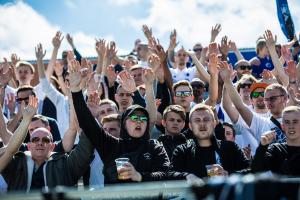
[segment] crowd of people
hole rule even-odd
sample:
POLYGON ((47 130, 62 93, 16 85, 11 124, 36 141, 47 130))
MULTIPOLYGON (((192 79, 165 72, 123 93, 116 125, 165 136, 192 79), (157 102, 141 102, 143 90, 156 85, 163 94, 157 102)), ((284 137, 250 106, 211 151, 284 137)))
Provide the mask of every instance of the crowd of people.
POLYGON ((298 58, 300 48, 297 38, 285 44, 277 44, 272 32, 267 29, 256 41, 256 56, 250 60, 246 60, 233 41, 224 36, 219 44, 215 41, 221 30, 221 25, 217 24, 211 30, 211 39, 207 48, 197 41, 190 51, 178 45, 176 29, 170 33, 169 47, 165 50, 155 37, 151 29, 144 24, 142 28, 146 42, 137 39, 133 50, 127 56, 118 56, 115 42, 97 38, 95 46, 97 61, 82 57, 75 45, 71 35, 67 34, 66 39, 72 49, 63 51, 61 59, 57 59, 59 49, 64 37, 59 30, 52 39, 53 49, 49 62, 44 66, 46 53, 41 43, 35 47, 36 67, 12 53, 10 62, 5 57, 0 68, 0 98, 2 114, 0 118, 0 137, 2 142, 0 152, 0 183, 2 191, 19 191, 28 192, 45 188, 53 188, 58 185, 74 187, 78 186, 79 179, 87 188, 104 187, 108 184, 117 184, 137 182, 186 179, 196 184, 209 176, 228 176, 234 173, 244 174, 262 172, 296 177, 300 175, 300 92, 299 88, 300 66, 298 58), (127 158, 127 162, 119 169, 114 161, 119 158, 127 158), (227 55, 231 52, 237 57, 237 63, 232 63, 227 55), (34 74, 38 74, 38 85, 32 85, 34 74))

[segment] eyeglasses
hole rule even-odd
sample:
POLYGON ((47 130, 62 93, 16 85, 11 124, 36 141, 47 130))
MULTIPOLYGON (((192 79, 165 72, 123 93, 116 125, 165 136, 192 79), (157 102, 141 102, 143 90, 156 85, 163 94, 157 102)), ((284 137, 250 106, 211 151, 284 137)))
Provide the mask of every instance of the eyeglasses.
POLYGON ((196 52, 197 51, 202 51, 202 48, 196 48, 192 50, 196 52))
POLYGON ((132 114, 129 118, 132 120, 130 121, 137 122, 138 121, 143 122, 147 122, 148 120, 148 119, 145 115, 141 115, 141 116, 133 114, 133 116, 132 114))
POLYGON ((268 98, 264 98, 264 101, 268 102, 268 101, 272 102, 276 101, 277 98, 285 95, 276 95, 278 96, 273 96, 268 98))
POLYGON ((16 98, 17 103, 18 102, 27 101, 29 100, 29 97, 24 97, 26 98, 16 98))
POLYGON ((264 97, 264 92, 252 92, 251 97, 256 98, 260 97, 258 96, 264 97))
POLYGON ((46 137, 41 137, 43 138, 38 137, 34 137, 29 140, 33 143, 38 143, 41 139, 42 143, 48 144, 52 141, 51 140, 48 136, 46 137))
POLYGON ((242 66, 244 65, 238 67, 242 70, 247 70, 245 69, 251 70, 254 68, 251 66, 242 66))
POLYGON ((242 83, 241 85, 240 83, 240 88, 246 88, 246 87, 250 88, 252 84, 253 83, 242 83))
POLYGON ((192 95, 192 92, 190 91, 177 91, 176 93, 175 91, 175 96, 178 97, 187 97, 192 95))

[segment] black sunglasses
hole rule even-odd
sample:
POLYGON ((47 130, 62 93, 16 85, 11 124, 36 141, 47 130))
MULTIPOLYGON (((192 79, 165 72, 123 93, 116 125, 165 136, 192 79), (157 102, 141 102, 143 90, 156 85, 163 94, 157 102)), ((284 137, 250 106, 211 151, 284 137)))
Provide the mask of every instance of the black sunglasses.
POLYGON ((38 143, 41 139, 42 143, 49 144, 51 141, 52 140, 48 137, 44 137, 40 138, 38 137, 34 137, 29 140, 33 143, 38 143))
POLYGON ((202 51, 202 48, 196 48, 192 50, 196 52, 197 51, 202 51))
POLYGON ((247 70, 252 70, 254 68, 251 66, 245 66, 243 65, 238 67, 242 70, 244 70, 249 69, 247 70))

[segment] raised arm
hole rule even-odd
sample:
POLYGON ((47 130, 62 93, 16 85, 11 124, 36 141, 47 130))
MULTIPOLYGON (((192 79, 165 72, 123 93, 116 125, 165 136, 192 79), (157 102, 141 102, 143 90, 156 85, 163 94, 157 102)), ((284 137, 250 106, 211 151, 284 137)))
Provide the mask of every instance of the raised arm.
MULTIPOLYGON (((5 122, 3 113, 1 113, 0 116, 0 137, 2 140, 4 144, 8 144, 9 141, 12 135, 12 133, 8 130, 5 122)), ((0 103, 0 109, 2 112, 2 107, 0 103)), ((0 90, 3 90, 2 87, 0 90)))
POLYGON ((60 31, 57 31, 55 36, 54 36, 52 40, 53 48, 53 49, 50 61, 49 62, 47 67, 46 74, 47 79, 50 79, 51 75, 52 76, 54 69, 54 65, 55 67, 58 51, 60 46, 63 39, 62 34, 60 31))
POLYGON ((242 60, 244 60, 244 57, 243 56, 236 46, 235 42, 233 41, 229 41, 229 50, 233 51, 236 57, 237 57, 237 61, 242 60))
POLYGON ((264 35, 265 41, 266 39, 266 44, 273 62, 275 69, 276 73, 283 84, 285 86, 289 85, 288 84, 288 76, 285 74, 284 69, 282 65, 279 60, 278 56, 276 52, 275 45, 276 42, 273 36, 271 31, 270 30, 266 30, 264 35))
POLYGON ((29 96, 29 103, 28 105, 24 110, 22 114, 23 118, 19 126, 10 139, 4 153, 0 158, 0 172, 4 169, 9 162, 13 156, 18 150, 20 146, 24 140, 26 136, 29 124, 30 124, 32 118, 35 114, 37 109, 38 104, 38 100, 37 98, 33 96, 29 96))
POLYGON ((153 54, 149 57, 148 63, 149 65, 152 69, 143 69, 143 79, 145 84, 146 92, 146 108, 149 113, 150 119, 150 124, 153 125, 155 124, 157 117, 157 108, 156 106, 154 93, 153 84, 155 77, 155 73, 154 75, 153 69, 157 68, 157 65, 159 68, 160 62, 159 58, 157 55, 153 54))
POLYGON ((211 32, 211 36, 210 43, 215 42, 216 37, 218 36, 221 31, 222 27, 221 28, 221 24, 216 24, 213 28, 212 26, 211 32))
POLYGON ((106 52, 106 41, 103 39, 98 39, 100 40, 96 40, 96 44, 95 46, 98 57, 97 58, 97 62, 96 73, 100 75, 101 75, 103 68, 105 52, 106 52))
POLYGON ((206 105, 215 106, 218 98, 218 76, 219 72, 218 67, 218 60, 217 55, 213 53, 209 55, 209 66, 208 64, 210 74, 209 87, 209 95, 205 102, 206 105))
POLYGON ((171 61, 169 62, 173 63, 175 62, 174 58, 175 54, 175 49, 178 44, 177 41, 177 33, 175 28, 171 33, 170 36, 170 41, 168 49, 168 61, 171 61))
POLYGON ((219 63, 220 71, 220 75, 224 82, 224 87, 225 85, 226 89, 230 95, 232 101, 234 105, 239 112, 246 123, 250 128, 253 116, 253 114, 249 109, 243 102, 237 91, 233 85, 232 81, 231 80, 231 74, 229 66, 227 63, 227 62, 224 61, 219 63))
POLYGON ((239 112, 237 110, 232 104, 231 98, 230 97, 225 87, 223 87, 222 104, 223 107, 225 111, 228 115, 231 121, 235 124, 238 120, 239 116, 239 112))
POLYGON ((209 82, 210 80, 210 76, 208 72, 206 71, 204 67, 200 62, 196 56, 196 54, 195 53, 190 51, 186 51, 187 53, 192 59, 195 64, 196 68, 200 78, 206 82, 209 82))
POLYGON ((70 81, 70 87, 72 94, 73 102, 75 110, 79 125, 82 129, 84 133, 89 139, 93 145, 97 150, 102 159, 106 160, 105 159, 112 156, 112 152, 116 150, 116 146, 119 142, 119 140, 110 135, 105 132, 100 124, 96 120, 91 113, 87 106, 82 93, 80 86, 81 78, 80 69, 80 65, 78 61, 72 60, 70 67, 70 73, 69 77, 70 81))

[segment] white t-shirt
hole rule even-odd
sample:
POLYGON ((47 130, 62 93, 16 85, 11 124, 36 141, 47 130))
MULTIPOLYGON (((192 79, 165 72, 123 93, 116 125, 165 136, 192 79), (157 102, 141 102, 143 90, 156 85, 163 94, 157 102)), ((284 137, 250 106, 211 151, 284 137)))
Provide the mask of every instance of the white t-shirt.
MULTIPOLYGON (((284 143, 286 140, 285 136, 277 126, 272 122, 270 118, 266 118, 259 115, 255 113, 253 113, 253 116, 250 128, 253 132, 254 137, 259 141, 261 140, 261 137, 265 132, 270 131, 273 129, 276 131, 276 138, 275 142, 284 143)), ((282 121, 282 118, 277 119, 277 120, 281 125, 282 121)))
POLYGON ((195 79, 196 71, 196 67, 192 67, 188 68, 185 67, 183 70, 177 69, 179 68, 173 69, 175 68, 170 68, 171 74, 172 74, 173 82, 175 83, 181 80, 186 80, 190 82, 191 82, 194 77, 195 79))

